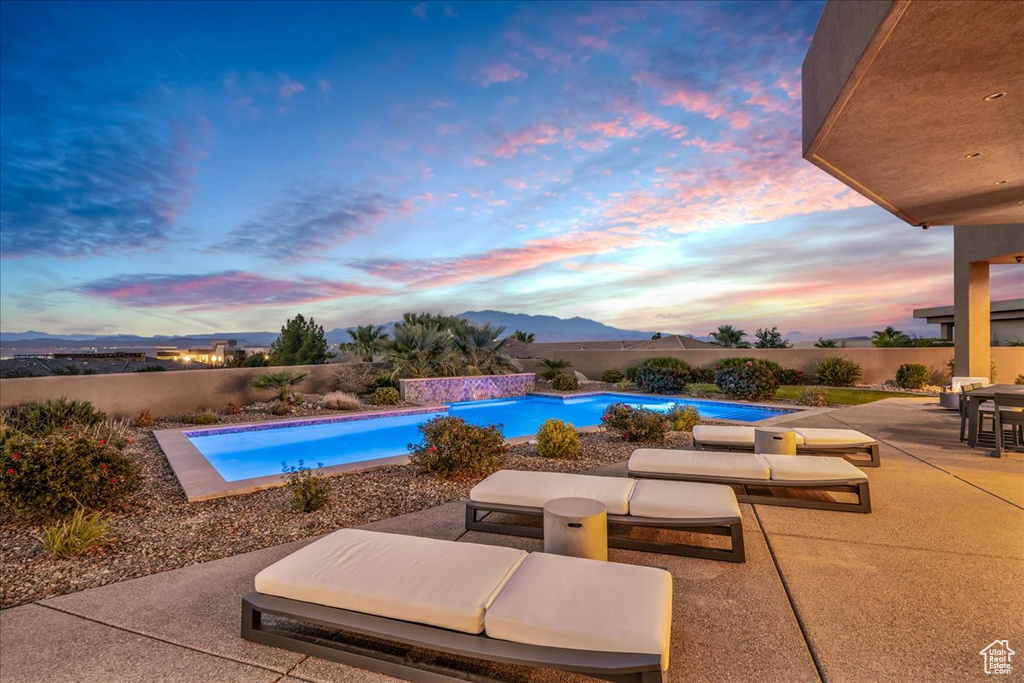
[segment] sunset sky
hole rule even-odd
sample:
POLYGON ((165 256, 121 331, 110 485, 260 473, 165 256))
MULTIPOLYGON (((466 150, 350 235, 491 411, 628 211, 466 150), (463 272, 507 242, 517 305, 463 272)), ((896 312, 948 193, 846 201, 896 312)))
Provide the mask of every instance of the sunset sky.
MULTIPOLYGON (((911 228, 800 158, 800 66, 824 3, 335 3, 4 3, 0 32, 0 210, 3 331, 161 334, 274 329, 299 311, 330 328, 390 321, 409 309, 457 312, 480 309, 593 318, 619 327, 703 335, 724 322, 749 330, 770 325, 808 337, 864 334, 889 324, 917 334, 938 334, 910 317, 912 308, 952 302, 952 230, 911 228)), ((1020 272, 993 266, 993 299, 1021 296, 1020 272)))

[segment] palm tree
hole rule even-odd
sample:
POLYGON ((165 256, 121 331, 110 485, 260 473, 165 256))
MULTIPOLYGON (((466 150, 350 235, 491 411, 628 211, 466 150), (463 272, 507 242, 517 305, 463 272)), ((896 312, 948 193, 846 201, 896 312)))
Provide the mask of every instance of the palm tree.
POLYGON ((551 380, 563 370, 568 368, 572 365, 570 361, 564 359, 554 358, 543 358, 538 361, 538 365, 546 369, 541 373, 541 377, 547 380, 551 380))
POLYGON ((895 329, 891 326, 887 326, 884 330, 874 331, 871 338, 872 345, 879 347, 899 347, 910 346, 912 342, 911 338, 903 332, 895 329))
POLYGON ((491 323, 479 327, 470 325, 457 332, 454 338, 454 345, 463 356, 464 370, 467 374, 505 374, 521 369, 518 363, 505 353, 505 348, 512 337, 499 339, 504 331, 504 327, 492 328, 491 323))
POLYGON ((726 348, 750 348, 750 343, 742 340, 747 335, 744 331, 735 329, 732 325, 720 325, 717 331, 709 332, 715 343, 726 348))
POLYGON ((535 340, 535 333, 527 333, 521 330, 516 329, 510 336, 510 338, 520 342, 529 343, 533 343, 535 340))
POLYGON ((837 348, 837 343, 835 339, 819 337, 818 341, 813 345, 817 348, 837 348))
POLYGON ((349 328, 347 332, 353 340, 351 347, 356 354, 365 362, 372 362, 375 353, 381 350, 389 337, 384 331, 384 326, 365 325, 349 328))
POLYGON ((292 403, 292 387, 297 386, 308 376, 309 372, 294 372, 282 370, 278 372, 264 374, 251 379, 250 386, 255 389, 275 392, 282 404, 286 405, 292 403))
POLYGON ((431 323, 410 322, 395 325, 392 338, 386 345, 384 355, 385 362, 390 366, 389 376, 393 380, 403 376, 420 378, 425 377, 452 376, 457 373, 459 366, 457 354, 452 342, 452 333, 431 323))

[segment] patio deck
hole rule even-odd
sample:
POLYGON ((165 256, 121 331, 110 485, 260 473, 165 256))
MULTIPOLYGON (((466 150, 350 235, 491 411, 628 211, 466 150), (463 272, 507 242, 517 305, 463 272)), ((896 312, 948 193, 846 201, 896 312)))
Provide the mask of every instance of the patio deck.
MULTIPOLYGON (((1024 461, 1020 453, 998 460, 959 444, 957 414, 937 409, 934 399, 894 399, 817 415, 793 417, 794 425, 857 428, 882 441, 883 467, 869 470, 874 510, 870 515, 743 505, 747 562, 741 565, 612 549, 611 560, 669 568, 675 578, 671 680, 867 681, 889 679, 961 680, 984 677, 981 650, 998 638, 1019 651, 1024 644, 1024 461)), ((302 541, 51 599, 0 612, 0 678, 6 683, 26 681, 386 681, 388 677, 240 640, 240 601, 259 570, 309 541, 302 541)), ((539 550, 540 541, 463 531, 463 503, 455 503, 367 525, 371 529, 539 550)), ((553 681, 585 679, 554 672, 479 666, 473 670, 505 680, 553 681)), ((624 462, 602 473, 622 475, 624 462)))

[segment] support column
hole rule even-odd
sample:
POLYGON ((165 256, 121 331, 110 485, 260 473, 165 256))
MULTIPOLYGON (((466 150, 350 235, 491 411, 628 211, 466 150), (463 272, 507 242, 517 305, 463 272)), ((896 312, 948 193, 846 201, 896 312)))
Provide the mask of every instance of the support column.
POLYGON ((954 249, 954 318, 955 376, 990 376, 990 365, 991 355, 989 261, 968 261, 960 248, 962 239, 968 237, 959 226, 955 228, 954 249))

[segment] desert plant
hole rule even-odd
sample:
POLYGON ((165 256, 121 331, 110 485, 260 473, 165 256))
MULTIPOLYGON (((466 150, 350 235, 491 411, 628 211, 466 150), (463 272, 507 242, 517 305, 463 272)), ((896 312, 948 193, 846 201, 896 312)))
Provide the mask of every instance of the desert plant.
POLYGON ((729 397, 742 400, 753 401, 767 400, 773 397, 779 386, 779 381, 770 369, 761 364, 750 362, 738 367, 724 367, 716 372, 715 384, 729 397))
POLYGON ((872 345, 878 347, 902 347, 913 346, 913 339, 905 333, 888 325, 884 330, 877 330, 872 333, 871 340, 872 345))
POLYGON ((621 437, 626 442, 655 442, 664 440, 667 429, 666 419, 663 414, 644 408, 635 408, 623 403, 616 403, 607 407, 602 417, 602 425, 609 431, 621 437))
POLYGON ((828 405, 827 398, 827 394, 826 390, 818 386, 808 386, 801 389, 796 398, 796 402, 801 405, 816 407, 824 407, 828 405))
MULTIPOLYGON (((698 398, 707 398, 710 394, 704 386, 696 385, 688 385, 683 389, 685 394, 698 398)), ((700 384, 706 384, 705 382, 700 384)))
POLYGON ((401 402, 400 394, 398 390, 392 387, 379 387, 370 393, 366 400, 370 405, 379 406, 388 406, 399 405, 401 402))
POLYGON ((68 519, 43 526, 40 539, 46 552, 55 559, 63 559, 77 556, 108 543, 110 522, 109 515, 101 511, 89 513, 80 505, 68 519))
POLYGON ((693 406, 688 405, 684 406, 674 406, 667 414, 668 421, 673 430, 678 431, 692 431, 694 426, 698 424, 701 418, 699 411, 693 406))
POLYGON ((926 365, 917 363, 904 363, 898 367, 895 378, 896 385, 902 388, 909 389, 919 389, 929 383, 931 374, 926 365))
POLYGON ((543 358, 538 361, 538 365, 545 369, 539 373, 542 378, 548 380, 553 380, 556 375, 560 374, 564 370, 570 368, 572 364, 568 360, 556 358, 543 358))
POLYGON ((115 444, 78 431, 72 426, 40 437, 14 432, 5 437, 0 457, 0 504, 16 511, 47 516, 59 516, 69 513, 79 506, 89 509, 109 509, 123 505, 137 486, 138 470, 136 463, 115 444))
POLYGON ((241 408, 239 404, 234 401, 230 401, 227 406, 226 410, 227 414, 232 415, 237 415, 241 413, 241 408))
POLYGON ((649 366, 641 366, 637 372, 634 380, 639 389, 652 393, 665 394, 673 394, 680 393, 689 379, 689 372, 667 367, 649 366))
POLYGON ((275 372, 267 373, 253 378, 250 382, 250 386, 255 389, 274 392, 283 405, 292 404, 294 397, 292 389, 308 377, 309 372, 295 372, 282 370, 275 372))
POLYGON ((819 348, 836 348, 838 345, 836 339, 818 337, 820 338, 817 341, 814 345, 814 347, 819 348))
POLYGON ((302 365, 321 364, 325 363, 328 357, 328 348, 323 327, 316 324, 313 318, 306 320, 302 314, 298 314, 294 318, 287 320, 281 331, 279 336, 272 344, 270 350, 271 361, 273 365, 302 365))
POLYGON ((816 363, 816 375, 818 383, 824 385, 838 387, 852 386, 861 379, 862 371, 860 364, 844 356, 837 355, 824 358, 816 363))
POLYGON ((353 394, 364 394, 377 387, 377 369, 373 365, 362 363, 345 363, 338 365, 333 374, 333 380, 335 388, 342 392, 353 394))
POLYGON ((221 419, 215 412, 208 411, 203 411, 183 414, 179 418, 182 423, 193 425, 207 425, 220 423, 221 419))
POLYGON ((750 344, 742 339, 747 335, 744 331, 736 329, 731 325, 720 325, 717 330, 709 333, 713 340, 713 343, 726 348, 749 348, 750 344))
POLYGON ((510 336, 510 339, 526 343, 533 343, 535 340, 535 333, 527 333, 521 330, 516 329, 510 336))
POLYGON ((433 419, 418 427, 423 437, 421 443, 409 444, 410 461, 423 471, 439 477, 445 477, 463 474, 487 474, 501 468, 504 462, 507 446, 499 426, 484 427, 468 424, 462 418, 444 416, 433 419))
POLYGON ((1014 385, 1024 385, 1024 374, 1018 374, 1015 379, 1014 385))
POLYGON ((339 391, 334 391, 326 394, 322 397, 322 402, 325 407, 336 410, 341 410, 346 411, 363 409, 363 405, 359 398, 355 395, 339 391))
POLYGON ((622 380, 616 383, 616 388, 622 390, 631 390, 636 389, 635 383, 627 379, 628 380, 622 380))
POLYGON ((579 436, 575 428, 572 424, 555 419, 550 419, 544 422, 537 434, 537 452, 540 456, 550 458, 573 458, 579 455, 579 436))
POLYGON ((510 338, 500 338, 506 328, 502 327, 495 328, 488 323, 481 326, 471 325, 463 326, 455 332, 453 339, 455 347, 462 356, 463 373, 471 375, 506 374, 521 370, 519 363, 506 354, 506 349, 510 338))
POLYGON ((625 378, 624 374, 620 371, 616 369, 610 369, 603 372, 601 379, 602 382, 610 384, 615 384, 621 381, 625 378))
POLYGON ((406 314, 412 322, 395 325, 392 338, 385 347, 384 359, 389 368, 391 379, 395 380, 400 377, 439 377, 456 375, 460 367, 459 355, 453 344, 451 329, 443 328, 432 322, 416 322, 416 316, 406 314))
POLYGON ((135 417, 135 426, 141 428, 146 428, 152 426, 154 423, 154 419, 149 409, 144 409, 135 417))
POLYGON ((89 401, 69 400, 63 397, 54 400, 14 407, 4 413, 4 419, 8 428, 34 436, 42 436, 69 426, 80 430, 99 423, 106 419, 106 414, 96 410, 89 401))
POLYGON ((579 381, 575 374, 565 373, 558 373, 552 380, 552 388, 557 391, 576 391, 579 387, 579 381))
POLYGON ((375 354, 382 350, 389 336, 384 330, 384 326, 375 326, 371 324, 348 329, 347 332, 352 339, 352 350, 366 363, 372 362, 375 354))
POLYGON ((754 348, 766 349, 783 348, 789 348, 791 345, 789 341, 783 337, 776 325, 771 328, 758 328, 755 333, 757 341, 753 344, 754 348))
POLYGON ((325 506, 329 499, 331 486, 320 470, 323 466, 322 462, 317 464, 317 472, 304 466, 303 460, 299 459, 297 467, 281 463, 287 490, 291 493, 293 510, 303 513, 310 513, 318 510, 325 506))

